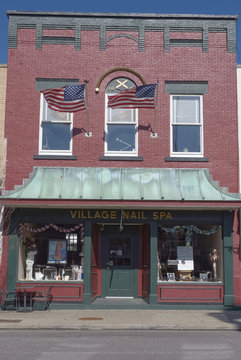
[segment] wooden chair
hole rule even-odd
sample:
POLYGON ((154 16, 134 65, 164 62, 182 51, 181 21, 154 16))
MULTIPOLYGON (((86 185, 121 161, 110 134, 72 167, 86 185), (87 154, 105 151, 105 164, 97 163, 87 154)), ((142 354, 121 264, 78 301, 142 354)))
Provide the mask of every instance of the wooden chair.
POLYGON ((2 310, 11 309, 16 309, 16 291, 14 290, 10 291, 4 290, 0 288, 0 307, 2 310))
POLYGON ((35 293, 33 299, 32 297, 33 305, 34 306, 36 304, 41 303, 45 304, 47 310, 49 309, 49 305, 52 300, 52 296, 51 293, 53 286, 51 286, 46 289, 47 290, 41 291, 34 291, 35 293))

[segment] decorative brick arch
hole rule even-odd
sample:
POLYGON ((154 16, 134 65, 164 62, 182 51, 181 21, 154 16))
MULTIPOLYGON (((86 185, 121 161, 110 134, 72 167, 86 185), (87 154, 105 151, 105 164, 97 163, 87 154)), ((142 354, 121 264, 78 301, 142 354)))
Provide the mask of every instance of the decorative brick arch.
POLYGON ((98 81, 96 85, 96 89, 95 90, 97 94, 99 91, 100 86, 105 77, 112 73, 119 71, 123 71, 128 72, 134 75, 139 78, 143 85, 147 84, 146 83, 146 82, 140 74, 134 70, 133 70, 129 68, 123 67, 117 67, 110 70, 109 70, 102 75, 98 81))
POLYGON ((138 39, 135 37, 129 34, 121 33, 122 34, 113 35, 108 38, 107 37, 106 44, 112 40, 116 38, 120 38, 123 37, 128 38, 138 43, 138 39))

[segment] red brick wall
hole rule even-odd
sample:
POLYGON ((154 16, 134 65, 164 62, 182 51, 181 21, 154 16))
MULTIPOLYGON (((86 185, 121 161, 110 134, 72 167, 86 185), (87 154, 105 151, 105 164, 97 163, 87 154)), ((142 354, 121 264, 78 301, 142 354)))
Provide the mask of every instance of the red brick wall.
MULTIPOLYGON (((221 186, 227 186, 231 192, 238 192, 238 154, 236 88, 236 63, 235 54, 226 52, 226 33, 209 33, 209 51, 205 54, 200 47, 171 47, 169 52, 163 51, 163 33, 155 33, 147 32, 145 38, 145 52, 139 52, 137 43, 127 38, 114 39, 107 44, 106 51, 99 51, 99 31, 82 31, 81 50, 77 51, 72 45, 43 45, 41 50, 36 49, 35 40, 35 29, 21 29, 18 33, 18 49, 9 49, 6 121, 6 132, 8 153, 7 158, 6 189, 13 189, 15 184, 22 184, 24 178, 28 178, 34 166, 93 166, 144 167, 209 168, 215 180, 219 181, 221 186), (158 138, 150 138, 150 130, 145 130, 145 126, 154 124, 154 110, 139 110, 139 125, 144 125, 139 134, 139 155, 144 157, 144 162, 112 161, 100 161, 99 156, 104 155, 104 144, 103 140, 105 112, 105 88, 109 81, 118 76, 127 76, 139 85, 140 81, 137 77, 127 72, 114 73, 105 78, 101 85, 99 93, 95 93, 96 84, 101 76, 110 69, 124 66, 136 71, 150 84, 159 80, 157 127, 158 138), (37 78, 79 78, 81 84, 88 78, 88 95, 91 138, 84 137, 84 133, 75 133, 73 145, 73 155, 77 155, 78 161, 54 160, 33 160, 33 155, 38 154, 39 118, 40 94, 35 88, 37 78), (204 156, 209 158, 209 162, 202 163, 192 162, 165 162, 165 157, 170 155, 170 95, 165 93, 165 80, 201 80, 208 81, 208 94, 204 94, 204 156)), ((81 111, 74 116, 74 128, 87 128, 86 111, 81 111)), ((72 36, 72 31, 66 30, 66 36, 72 36)), ((65 36, 62 29, 61 36, 65 36)), ((109 34, 114 35, 112 30, 109 34)))

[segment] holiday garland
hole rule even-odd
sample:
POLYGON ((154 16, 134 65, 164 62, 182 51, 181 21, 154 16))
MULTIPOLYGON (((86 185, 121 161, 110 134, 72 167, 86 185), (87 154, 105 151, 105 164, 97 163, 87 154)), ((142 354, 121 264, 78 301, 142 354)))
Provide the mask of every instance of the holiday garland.
POLYGON ((28 226, 22 223, 20 225, 20 239, 23 239, 24 237, 24 230, 26 230, 30 232, 37 233, 43 232, 51 228, 55 229, 57 231, 64 233, 71 233, 79 229, 80 229, 81 242, 82 241, 84 241, 84 225, 82 224, 77 224, 70 228, 66 228, 59 226, 55 224, 50 224, 42 226, 38 228, 28 226))
POLYGON ((172 228, 168 228, 164 226, 160 226, 161 229, 169 233, 176 233, 182 230, 186 231, 185 232, 185 236, 186 246, 189 247, 191 246, 191 242, 193 237, 193 232, 204 235, 211 235, 217 232, 218 228, 218 226, 215 227, 209 230, 204 230, 200 229, 193 225, 182 225, 180 226, 176 226, 172 228))

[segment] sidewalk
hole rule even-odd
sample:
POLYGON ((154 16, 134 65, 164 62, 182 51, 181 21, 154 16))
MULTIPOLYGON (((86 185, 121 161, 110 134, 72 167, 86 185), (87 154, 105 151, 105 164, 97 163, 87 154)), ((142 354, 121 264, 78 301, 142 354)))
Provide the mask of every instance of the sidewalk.
POLYGON ((0 329, 52 329, 63 330, 71 329, 75 330, 80 329, 96 330, 105 329, 117 329, 121 330, 126 329, 134 329, 138 330, 142 329, 149 330, 153 329, 162 330, 241 330, 241 311, 223 310, 138 310, 133 309, 129 310, 61 310, 35 311, 27 313, 21 313, 14 311, 0 311, 0 329))

